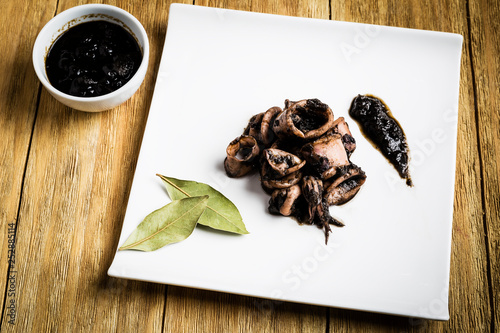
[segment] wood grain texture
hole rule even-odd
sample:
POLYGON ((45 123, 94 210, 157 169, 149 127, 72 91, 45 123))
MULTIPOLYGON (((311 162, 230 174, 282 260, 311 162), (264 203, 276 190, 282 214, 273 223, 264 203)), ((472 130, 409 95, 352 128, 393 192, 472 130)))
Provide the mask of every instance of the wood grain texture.
MULTIPOLYGON (((127 10, 143 22, 151 43, 150 67, 144 83, 134 97, 116 109, 96 114, 79 112, 68 108, 57 102, 43 89, 42 92, 27 165, 18 221, 17 264, 17 319, 15 325, 8 325, 4 320, 1 331, 30 332, 66 332, 83 331, 92 332, 161 330, 164 305, 164 286, 160 285, 114 279, 107 276, 107 271, 116 249, 131 182, 149 108, 166 29, 169 2, 116 1, 109 3, 127 10)), ((37 33, 56 11, 55 7, 43 19, 30 36, 26 36, 21 40, 31 48, 37 33)), ((57 13, 82 2, 60 0, 58 4, 57 13)), ((25 98, 32 98, 33 91, 27 93, 25 98)), ((30 80, 36 82, 33 72, 30 80)), ((25 51, 28 59, 31 51, 25 51)))
MULTIPOLYGON (((56 1, 47 1, 43 3, 30 3, 22 1, 1 1, 0 5, 1 11, 0 18, 0 48, 2 52, 0 59, 0 130, 0 255, 0 287, 2 291, 2 304, 17 300, 10 290, 5 300, 5 288, 9 259, 16 260, 9 250, 9 244, 13 248, 23 177, 30 141, 35 119, 40 85, 34 73, 31 58, 32 42, 43 24, 51 18, 55 10, 56 1)), ((13 286, 15 290, 15 272, 11 275, 13 286)), ((11 318, 3 315, 2 322, 7 321, 11 318)))
MULTIPOLYGON (((360 1, 343 1, 332 3, 332 19, 336 19, 366 23, 458 33, 464 37, 464 44, 462 56, 460 93, 455 195, 449 301, 450 321, 443 322, 406 318, 405 319, 333 310, 330 325, 330 332, 342 331, 365 332, 374 330, 387 332, 402 331, 430 331, 435 332, 476 331, 487 332, 490 328, 490 313, 488 289, 488 278, 486 266, 487 257, 482 218, 480 172, 476 133, 476 124, 474 106, 474 93, 472 87, 471 57, 468 51, 469 35, 466 3, 458 0, 440 1, 382 1, 370 2, 360 1)), ((421 311, 432 311, 432 307, 441 304, 440 299, 421 311)), ((443 290, 447 286, 443 281, 443 290)))
MULTIPOLYGON (((188 289, 168 285, 164 327, 167 332, 308 332, 325 332, 327 320, 325 308, 266 300, 250 297, 188 289)), ((277 1, 206 1, 194 2, 198 5, 268 13, 275 14, 301 16, 328 19, 328 1, 293 2, 286 5, 277 1)))
POLYGON ((165 332, 296 332, 324 332, 326 328, 326 309, 321 307, 296 304, 216 292, 198 290, 187 288, 168 286, 167 299, 165 311, 165 332))
POLYGON ((453 234, 449 291, 450 320, 446 322, 432 321, 289 303, 201 290, 111 278, 106 273, 115 253, 164 42, 170 1, 114 0, 102 1, 126 9, 142 22, 149 36, 151 50, 150 65, 144 84, 131 100, 116 109, 96 114, 74 111, 56 102, 40 85, 31 66, 31 50, 38 31, 56 13, 88 1, 68 0, 35 1, 0 0, 0 34, 9 38, 1 38, 0 79, 0 218, 0 283, 4 305, 0 332, 326 332, 492 332, 500 328, 500 225, 500 165, 500 47, 499 26, 500 4, 493 0, 340 0, 336 1, 320 0, 281 2, 277 0, 195 0, 198 5, 260 12, 462 33, 465 41, 462 54, 453 234), (8 223, 17 224, 16 269, 16 324, 9 324, 6 292, 8 261, 8 223))
POLYGON ((471 27, 471 50, 472 62, 474 70, 478 129, 478 136, 480 151, 484 207, 484 220, 486 239, 488 241, 489 265, 492 313, 492 330, 500 330, 500 219, 500 164, 499 160, 500 154, 500 23, 498 19, 500 15, 500 5, 498 1, 469 1, 469 7, 471 27))

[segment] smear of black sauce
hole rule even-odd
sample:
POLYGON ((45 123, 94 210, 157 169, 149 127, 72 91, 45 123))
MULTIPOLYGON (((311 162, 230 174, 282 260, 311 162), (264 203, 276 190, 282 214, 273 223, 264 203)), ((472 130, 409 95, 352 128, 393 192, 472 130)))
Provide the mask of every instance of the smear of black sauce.
POLYGON ((350 116, 358 123, 363 134, 389 161, 396 169, 402 179, 405 179, 408 186, 413 186, 409 171, 409 149, 405 135, 403 130, 399 123, 394 117, 387 106, 381 99, 371 95, 358 95, 353 100, 349 112, 350 116))

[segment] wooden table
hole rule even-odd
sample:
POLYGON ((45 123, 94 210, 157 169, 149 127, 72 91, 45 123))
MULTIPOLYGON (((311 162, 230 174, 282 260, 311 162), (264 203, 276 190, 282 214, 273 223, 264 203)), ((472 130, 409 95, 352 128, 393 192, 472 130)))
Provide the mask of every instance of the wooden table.
POLYGON ((160 332, 292 332, 296 331, 327 332, 411 331, 492 332, 500 330, 500 190, 500 2, 493 0, 337 0, 290 1, 285 5, 276 0, 229 0, 195 1, 193 4, 268 13, 377 24, 460 33, 464 38, 460 88, 458 142, 449 300, 451 319, 445 322, 431 321, 288 303, 274 303, 256 298, 111 278, 106 273, 116 250, 132 179, 147 118, 166 30, 170 1, 119 0, 106 2, 127 10, 141 21, 149 34, 151 49, 150 67, 145 82, 132 99, 116 109, 94 114, 75 111, 57 102, 41 86, 32 68, 31 53, 35 38, 45 23, 58 13, 83 2, 71 0, 0 0, 0 252, 0 288, 3 299, 1 332, 160 332))

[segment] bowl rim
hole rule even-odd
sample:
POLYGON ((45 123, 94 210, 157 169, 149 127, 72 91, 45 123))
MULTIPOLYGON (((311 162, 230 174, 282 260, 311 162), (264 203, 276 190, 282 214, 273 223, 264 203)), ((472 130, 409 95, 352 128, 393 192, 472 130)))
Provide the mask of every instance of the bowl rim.
POLYGON ((33 47, 32 58, 33 66, 36 74, 43 85, 50 93, 75 102, 86 103, 99 102, 114 98, 124 92, 138 80, 143 81, 143 75, 139 75, 142 71, 146 72, 149 60, 149 42, 147 34, 141 22, 134 16, 125 10, 116 6, 104 4, 82 4, 65 10, 55 16, 45 24, 38 34, 33 47), (82 11, 98 11, 104 8, 112 13, 103 15, 101 19, 108 17, 111 18, 119 23, 131 33, 138 43, 142 52, 142 60, 140 66, 130 80, 126 82, 123 86, 114 91, 103 95, 90 97, 81 97, 68 94, 56 89, 50 82, 46 76, 45 67, 45 57, 51 47, 45 48, 46 45, 42 43, 41 36, 54 30, 53 36, 56 35, 51 44, 62 34, 76 24, 71 25, 70 22, 91 15, 99 14, 101 13, 78 13, 82 11), (118 13, 134 23, 139 33, 133 32, 133 28, 123 22, 123 20, 113 15, 113 13, 118 13), (55 25, 63 16, 68 16, 64 23, 55 25), (41 55, 43 58, 43 71, 38 65, 41 55), (74 11, 79 14, 72 15, 74 11), (139 42, 141 37, 143 43, 139 42))

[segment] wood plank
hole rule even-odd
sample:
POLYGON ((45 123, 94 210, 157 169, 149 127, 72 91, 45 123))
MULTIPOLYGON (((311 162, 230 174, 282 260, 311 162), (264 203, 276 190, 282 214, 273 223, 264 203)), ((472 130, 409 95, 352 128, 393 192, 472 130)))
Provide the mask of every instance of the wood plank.
MULTIPOLYGON (((140 18, 149 34, 151 46, 150 71, 140 91, 122 107, 100 114, 86 114, 63 107, 42 90, 38 114, 36 110, 39 84, 31 65, 31 48, 37 33, 56 11, 56 2, 2 1, 1 34, 10 38, 0 39, 3 52, 0 58, 0 73, 5 80, 0 81, 0 164, 0 225, 5 231, 0 239, 0 284, 4 289, 7 275, 8 223, 18 222, 18 238, 16 262, 16 323, 10 326, 5 308, 1 331, 29 332, 60 331, 160 331, 223 331, 350 331, 488 331, 499 327, 499 236, 499 168, 496 159, 499 154, 499 114, 498 3, 484 0, 408 1, 403 4, 395 1, 331 1, 331 19, 457 32, 465 36, 461 80, 455 204, 450 289, 450 322, 437 322, 278 302, 247 297, 176 287, 109 278, 106 273, 115 251, 148 110, 165 33, 169 2, 112 1, 140 18), (467 24, 467 2, 470 6, 471 41, 467 24), (22 185, 24 166, 29 153, 25 181, 22 185), (484 219, 480 193, 484 189, 484 219), (28 143, 36 120, 31 148, 28 143), (475 106, 473 86, 474 79, 477 99, 475 106)), ((328 1, 311 1, 283 5, 277 1, 199 1, 204 5, 289 15, 328 18, 328 1)), ((78 2, 60 0, 58 11, 74 6, 78 2)))
MULTIPOLYGON (((150 65, 145 82, 132 99, 116 109, 95 114, 71 110, 56 101, 43 89, 30 151, 18 221, 17 265, 17 319, 15 325, 3 325, 2 332, 92 331, 101 332, 119 331, 161 331, 163 315, 165 287, 161 285, 115 279, 107 276, 107 271, 115 252, 152 94, 166 29, 169 2, 115 1, 113 4, 130 12, 144 24, 150 40, 150 65)), ((35 34, 52 15, 44 15, 31 35, 19 37, 31 48, 35 34)), ((42 12, 45 5, 33 0, 23 12, 42 12)), ((79 4, 79 0, 60 1, 57 12, 79 4)), ((34 73, 30 73, 30 80, 34 81, 34 73)), ((52 7, 50 14, 56 11, 52 7)))
POLYGON ((326 309, 322 307, 290 303, 235 295, 217 292, 199 290, 173 286, 168 286, 164 331, 169 332, 184 332, 188 333, 195 332, 324 332, 326 328, 326 309))
POLYGON ((475 79, 475 87, 477 102, 478 131, 480 150, 484 199, 484 220, 486 227, 486 235, 489 245, 490 286, 492 290, 492 331, 500 329, 500 224, 500 164, 499 159, 500 151, 500 26, 498 18, 500 17, 500 5, 498 1, 480 0, 482 1, 469 1, 469 5, 471 28, 471 49, 475 79))
MULTIPOLYGON (((168 286, 164 328, 168 332, 245 332, 249 331, 260 332, 325 332, 327 323, 325 308, 305 305, 274 301, 256 298, 170 286, 168 286)), ((198 5, 285 15, 301 16, 328 19, 328 2, 318 0, 289 3, 285 6, 277 0, 264 1, 196 1, 198 5)))
POLYGON ((4 309, 2 315, 2 322, 5 326, 9 320, 14 319, 17 298, 15 294, 16 290, 16 266, 12 266, 12 272, 7 280, 7 272, 9 259, 15 260, 15 252, 8 252, 14 249, 14 239, 24 171, 28 153, 30 140, 36 115, 38 95, 40 84, 35 75, 31 59, 32 44, 42 24, 50 18, 54 12, 57 0, 42 3, 38 2, 31 4, 25 1, 18 1, 2 2, 1 6, 2 18, 0 22, 0 48, 2 52, 0 59, 0 118, 0 226, 1 230, 0 245, 0 285, 2 304, 5 296, 6 281, 10 282, 7 294, 6 305, 8 309, 4 309))
MULTIPOLYGON (((375 330, 384 332, 415 331, 430 331, 435 332, 452 331, 489 331, 490 309, 488 299, 488 287, 486 263, 487 259, 485 247, 482 217, 480 175, 476 133, 476 124, 474 112, 474 94, 472 88, 471 57, 468 51, 467 3, 458 0, 440 1, 441 2, 416 0, 400 2, 392 1, 358 1, 332 1, 332 19, 422 29, 460 33, 464 38, 464 45, 462 57, 459 109, 459 122, 454 214, 449 299, 450 321, 443 322, 369 314, 363 314, 352 311, 331 310, 330 331, 366 332, 375 330)), ((431 304, 427 310, 431 311, 431 304)))

